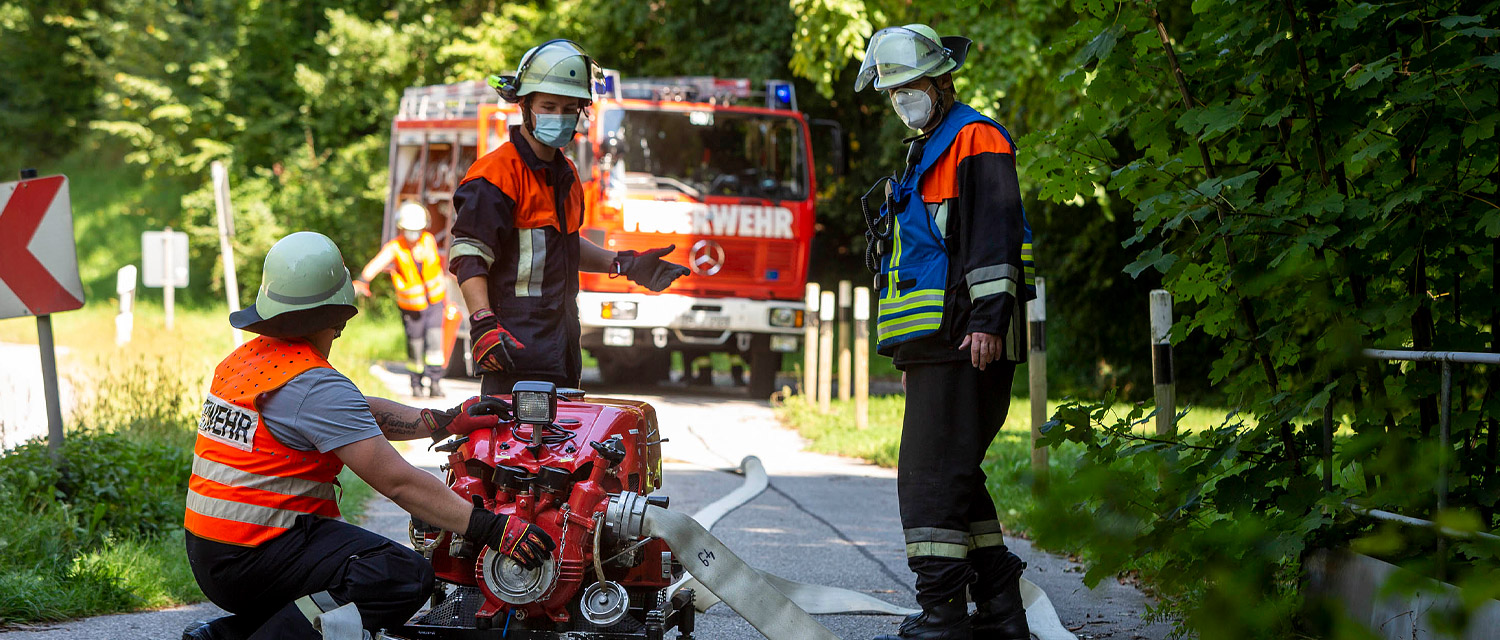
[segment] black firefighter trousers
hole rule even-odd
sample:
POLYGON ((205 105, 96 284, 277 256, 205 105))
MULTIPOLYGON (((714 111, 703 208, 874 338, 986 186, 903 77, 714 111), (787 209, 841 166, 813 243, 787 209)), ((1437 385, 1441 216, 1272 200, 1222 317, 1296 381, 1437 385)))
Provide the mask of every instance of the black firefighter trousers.
MULTIPOLYGON (((186 535, 188 558, 197 583, 213 603, 234 614, 213 622, 213 632, 219 637, 257 640, 322 638, 293 601, 303 596, 325 593, 336 605, 357 604, 365 628, 372 631, 402 625, 420 608, 433 589, 434 575, 430 563, 416 552, 371 531, 338 520, 303 515, 286 532, 254 548, 237 547, 186 535)), ((314 601, 327 599, 314 595, 314 601)))
POLYGON ((905 530, 909 568, 916 574, 917 601, 925 608, 955 598, 962 602, 967 587, 974 602, 984 602, 1015 586, 1024 564, 1004 545, 995 506, 987 490, 982 463, 987 449, 1004 422, 1009 406, 1014 363, 992 362, 983 372, 964 361, 906 365, 906 400, 898 466, 898 493, 902 524, 905 530))

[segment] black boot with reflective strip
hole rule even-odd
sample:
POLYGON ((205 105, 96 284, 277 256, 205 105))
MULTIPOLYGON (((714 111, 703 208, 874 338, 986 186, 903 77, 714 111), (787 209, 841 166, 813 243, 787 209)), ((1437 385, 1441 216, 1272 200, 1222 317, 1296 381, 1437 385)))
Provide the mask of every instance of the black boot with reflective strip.
POLYGON ((900 626, 896 635, 879 635, 873 640, 967 640, 989 637, 974 633, 965 599, 961 595, 926 608, 921 613, 910 616, 900 626))
POLYGON ((1019 588, 1011 588, 988 600, 977 604, 977 610, 971 617, 974 637, 989 640, 1029 640, 1031 636, 1019 588))

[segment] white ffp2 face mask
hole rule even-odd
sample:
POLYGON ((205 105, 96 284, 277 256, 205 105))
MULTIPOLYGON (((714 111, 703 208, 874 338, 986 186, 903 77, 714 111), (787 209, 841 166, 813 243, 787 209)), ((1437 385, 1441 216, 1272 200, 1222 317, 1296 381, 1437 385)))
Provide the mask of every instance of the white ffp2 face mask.
POLYGON ((933 101, 926 91, 906 88, 892 91, 891 96, 892 103, 898 115, 906 126, 914 130, 919 130, 928 123, 932 116, 934 106, 933 101))

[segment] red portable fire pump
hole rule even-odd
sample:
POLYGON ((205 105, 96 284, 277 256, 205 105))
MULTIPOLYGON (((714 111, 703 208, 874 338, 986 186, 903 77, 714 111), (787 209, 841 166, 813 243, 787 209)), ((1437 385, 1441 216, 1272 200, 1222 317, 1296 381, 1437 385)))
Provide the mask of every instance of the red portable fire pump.
POLYGON ((552 640, 660 640, 669 629, 678 628, 680 638, 691 638, 695 613, 690 589, 668 595, 667 588, 684 572, 664 540, 641 535, 648 504, 665 508, 668 499, 650 494, 662 484, 661 445, 654 408, 641 401, 593 398, 584 403, 582 390, 555 388, 551 383, 519 382, 508 397, 513 412, 498 427, 456 436, 436 448, 448 453, 447 482, 456 493, 497 513, 518 515, 545 529, 558 545, 551 558, 538 568, 527 570, 509 558, 456 535, 412 521, 412 545, 431 560, 439 582, 431 607, 388 635, 409 638, 552 640))

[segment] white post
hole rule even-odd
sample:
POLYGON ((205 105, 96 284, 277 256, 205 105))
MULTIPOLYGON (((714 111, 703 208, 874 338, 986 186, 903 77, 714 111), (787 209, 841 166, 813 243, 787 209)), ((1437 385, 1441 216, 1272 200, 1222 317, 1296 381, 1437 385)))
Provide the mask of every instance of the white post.
POLYGON ((173 257, 172 228, 167 226, 163 235, 163 287, 165 319, 165 328, 169 331, 173 331, 174 321, 175 277, 175 268, 173 257))
POLYGON ((852 302, 852 283, 847 280, 843 280, 838 283, 838 333, 837 338, 838 360, 838 398, 842 401, 848 401, 851 396, 851 337, 850 314, 852 302))
POLYGON ((1038 486, 1045 486, 1049 462, 1049 449, 1037 445, 1041 435, 1041 427, 1047 420, 1047 368, 1045 323, 1046 319, 1045 300, 1046 291, 1044 277, 1035 277, 1036 299, 1027 303, 1029 347, 1028 370, 1031 417, 1031 458, 1033 470, 1036 475, 1038 486))
POLYGON ((815 402, 817 380, 819 331, 818 320, 820 297, 820 286, 816 283, 807 283, 805 289, 804 338, 804 355, 802 393, 809 405, 815 402))
MULTIPOLYGON (((212 181, 214 186, 217 220, 225 283, 225 289, 229 311, 233 313, 239 310, 239 296, 235 264, 231 239, 234 234, 232 202, 229 187, 227 171, 222 162, 214 161, 211 166, 212 181)), ((241 331, 231 328, 232 338, 236 346, 243 344, 243 336, 241 331)))
POLYGON ((854 321, 853 340, 854 344, 853 363, 853 380, 856 422, 856 427, 861 430, 868 427, 869 373, 869 342, 870 290, 866 287, 858 287, 853 290, 853 317, 854 321))
POLYGON ((127 265, 117 270, 117 293, 119 301, 119 311, 115 319, 116 329, 116 340, 117 346, 123 346, 130 341, 133 331, 133 305, 136 294, 136 285, 138 268, 134 265, 127 265))
POLYGON ((1175 376, 1170 339, 1172 320, 1172 297, 1168 291, 1159 289, 1151 291, 1149 304, 1154 392, 1157 407, 1156 424, 1157 436, 1175 436, 1175 376))
POLYGON ((826 414, 831 408, 831 397, 834 331, 834 321, 837 308, 834 291, 822 291, 819 309, 820 336, 819 340, 818 401, 820 410, 826 414))

